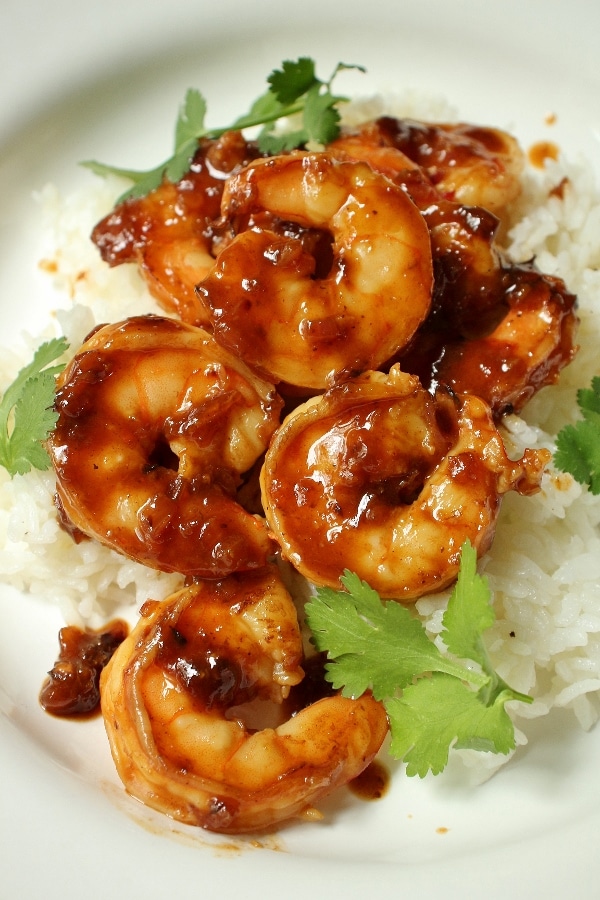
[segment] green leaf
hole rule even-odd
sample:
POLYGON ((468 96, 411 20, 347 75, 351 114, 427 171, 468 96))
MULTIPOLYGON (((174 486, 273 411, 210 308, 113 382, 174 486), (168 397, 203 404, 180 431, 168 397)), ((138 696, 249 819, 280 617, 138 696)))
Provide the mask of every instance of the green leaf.
POLYGON ((265 129, 258 135, 258 144, 260 152, 269 155, 274 155, 294 149, 306 142, 307 138, 305 130, 285 132, 275 132, 270 129, 265 129))
POLYGON ((341 579, 347 591, 337 591, 327 588, 318 589, 316 596, 306 607, 307 621, 319 650, 326 650, 330 661, 327 665, 327 676, 335 688, 343 688, 344 695, 357 697, 370 688, 377 699, 384 699, 410 683, 416 675, 426 672, 443 671, 458 677, 471 677, 479 688, 488 680, 477 673, 467 673, 465 668, 443 655, 428 637, 422 624, 406 607, 394 601, 383 603, 376 592, 354 574, 347 571, 341 579))
POLYGON ((328 94, 320 94, 318 88, 309 91, 306 98, 304 114, 304 122, 307 139, 325 145, 332 141, 339 134, 340 115, 334 105, 337 99, 328 94))
POLYGON ((302 57, 295 61, 283 61, 281 70, 274 70, 267 79, 273 93, 279 102, 284 105, 289 105, 293 103, 306 93, 314 86, 322 83, 316 78, 314 61, 307 57, 302 57))
POLYGON ((577 393, 577 401, 584 418, 591 421, 600 422, 600 376, 594 376, 590 389, 580 389, 577 393))
POLYGON ((285 108, 277 99, 272 92, 268 91, 254 102, 249 112, 235 120, 232 126, 233 130, 240 130, 265 123, 271 124, 281 117, 285 108))
POLYGON ((53 409, 55 377, 65 367, 61 364, 49 366, 66 351, 68 344, 64 338, 58 338, 44 343, 36 350, 32 362, 20 370, 15 380, 7 389, 0 403, 0 463, 12 476, 28 472, 32 467, 43 470, 49 467, 49 459, 42 443, 55 425, 56 415, 53 409))
POLYGON ((195 89, 188 89, 177 119, 175 131, 175 149, 180 148, 192 141, 196 141, 198 134, 202 133, 205 127, 204 122, 207 107, 205 99, 199 91, 195 89))
POLYGON ((510 688, 493 669, 482 636, 495 620, 488 584, 477 572, 477 554, 468 541, 462 548, 459 575, 444 615, 442 638, 452 657, 441 651, 429 637, 417 616, 397 601, 382 601, 378 594, 355 574, 346 571, 341 580, 344 590, 320 588, 305 609, 316 647, 327 654, 326 678, 345 695, 356 697, 370 689, 377 700, 384 701, 390 722, 392 754, 406 761, 408 774, 438 773, 445 767, 451 746, 506 753, 514 746, 514 727, 503 705, 510 699, 530 703, 531 698, 510 688))
POLYGON ((248 113, 239 117, 229 126, 209 129, 205 126, 206 102, 202 94, 196 89, 188 89, 176 122, 173 153, 170 158, 151 170, 138 170, 118 167, 91 160, 83 161, 82 165, 101 177, 114 175, 128 179, 134 185, 117 200, 117 205, 130 198, 142 197, 159 187, 165 177, 172 182, 178 182, 188 170, 202 138, 216 139, 228 131, 263 126, 257 142, 262 153, 276 153, 300 147, 312 139, 322 144, 333 140, 339 132, 339 115, 334 107, 348 98, 331 94, 331 84, 336 75, 343 70, 354 69, 364 72, 364 67, 338 63, 328 82, 316 78, 314 61, 307 57, 302 57, 295 61, 283 61, 281 69, 273 70, 268 78, 269 89, 253 103, 248 113), (303 117, 303 126, 284 135, 276 131, 275 124, 280 120, 299 114, 303 117))
POLYGON ((482 634, 494 624, 495 616, 491 603, 491 595, 487 581, 477 573, 477 552, 467 540, 461 550, 461 563, 458 577, 442 620, 444 630, 442 638, 449 651, 457 657, 474 660, 489 674, 490 666, 488 656, 481 639, 482 634))
POLYGON ((423 777, 428 773, 439 774, 447 765, 450 747, 465 748, 504 754, 515 748, 514 727, 504 707, 504 697, 499 697, 491 707, 483 705, 472 690, 461 681, 441 673, 437 673, 430 677, 422 677, 404 690, 400 698, 391 698, 384 704, 390 720, 391 740, 390 748, 392 755, 405 761, 407 775, 423 777))
POLYGON ((583 420, 575 425, 565 426, 557 435, 554 461, 557 468, 572 475, 578 483, 588 486, 592 493, 596 495, 600 493, 600 429, 591 421, 583 420))
POLYGON ((170 181, 174 183, 182 179, 189 170, 197 149, 197 141, 193 140, 182 145, 178 151, 168 162, 162 174, 170 181))
POLYGON ((593 495, 600 495, 600 375, 592 378, 591 389, 582 389, 577 392, 577 401, 583 418, 575 424, 566 426, 557 434, 554 463, 558 470, 571 474, 577 482, 588 487, 593 495))

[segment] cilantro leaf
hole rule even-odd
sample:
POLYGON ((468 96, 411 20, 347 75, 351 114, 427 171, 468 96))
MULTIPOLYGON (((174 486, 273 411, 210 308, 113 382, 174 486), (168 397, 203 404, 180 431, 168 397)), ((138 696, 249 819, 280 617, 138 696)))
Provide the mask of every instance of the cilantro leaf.
POLYGON ((182 146, 190 141, 194 141, 198 132, 204 128, 204 121, 206 113, 206 101, 200 92, 196 89, 188 89, 185 96, 184 104, 180 110, 175 129, 175 142, 176 146, 182 146))
POLYGON ((439 774, 447 765, 450 746, 506 754, 515 747, 514 728, 501 697, 489 706, 482 704, 472 690, 462 682, 443 673, 436 673, 430 677, 422 677, 403 691, 401 697, 388 699, 385 704, 390 721, 391 742, 390 749, 394 756, 405 761, 407 775, 423 777, 429 772, 439 774))
POLYGON ((286 108, 280 103, 272 92, 268 91, 255 100, 248 113, 241 116, 234 121, 232 128, 236 130, 241 130, 252 127, 258 124, 271 123, 277 120, 282 114, 282 110, 286 108))
MULTIPOLYGON (((416 674, 438 671, 448 672, 457 677, 464 674, 464 669, 442 654, 428 637, 422 624, 407 608, 392 600, 383 604, 378 594, 354 574, 347 571, 341 579, 347 591, 337 591, 327 588, 318 589, 316 597, 305 608, 308 623, 318 649, 327 651, 330 661, 327 665, 328 678, 336 689, 343 688, 345 696, 359 696, 370 688, 375 698, 381 700, 392 695, 397 688, 403 688, 411 682, 416 674)), ((487 679, 475 677, 478 686, 482 686, 487 679)))
POLYGON ((600 494, 600 429, 592 422, 583 420, 575 425, 566 425, 557 436, 554 460, 556 467, 561 471, 571 474, 577 482, 583 485, 587 485, 594 495, 600 494))
POLYGON ((258 144, 261 152, 271 154, 300 147, 312 141, 324 144, 334 139, 339 132, 339 114, 335 106, 349 98, 334 95, 331 91, 332 82, 340 71, 350 69, 365 71, 361 66, 338 63, 328 81, 322 81, 316 75, 314 61, 306 56, 294 61, 284 61, 281 68, 272 71, 267 80, 270 88, 252 104, 249 112, 239 117, 230 126, 210 129, 205 126, 206 100, 197 89, 188 89, 176 122, 173 153, 170 158, 153 169, 141 171, 113 166, 89 159, 80 164, 102 177, 117 175, 133 182, 133 186, 118 199, 117 203, 136 197, 142 197, 158 187, 165 178, 173 183, 179 181, 189 169, 200 142, 204 138, 216 139, 227 131, 262 126, 258 136, 258 144), (277 131, 277 121, 300 114, 301 126, 287 132, 277 131))
POLYGON ((390 723, 392 754, 406 761, 409 775, 441 772, 445 766, 451 745, 507 754, 514 746, 514 726, 504 707, 507 701, 531 702, 531 698, 510 688, 493 669, 483 639, 483 634, 495 621, 488 583, 477 572, 477 553, 468 541, 462 546, 459 576, 444 613, 442 638, 449 654, 439 649, 429 637, 418 617, 396 601, 382 601, 376 591, 352 573, 346 571, 341 579, 345 591, 320 588, 306 607, 307 620, 317 649, 327 652, 326 678, 346 696, 359 696, 367 690, 384 703, 390 723))
POLYGON ((55 425, 57 416, 53 409, 55 377, 64 368, 63 364, 49 366, 66 351, 68 344, 64 338, 58 338, 44 343, 36 350, 32 362, 20 370, 16 378, 5 392, 0 405, 0 463, 12 476, 28 472, 32 467, 43 470, 49 467, 50 461, 42 443, 55 425))
POLYGON ((586 485, 594 495, 600 494, 600 375, 592 378, 591 389, 582 389, 577 392, 577 402, 583 418, 573 425, 566 425, 557 435, 554 462, 558 470, 571 474, 579 484, 586 485))
POLYGON ((578 404, 584 417, 588 420, 600 424, 600 376, 595 376, 592 380, 591 389, 580 389, 577 393, 578 404))
POLYGON ((302 57, 294 62, 288 60, 283 62, 281 70, 274 70, 270 75, 267 80, 271 87, 270 89, 280 103, 286 105, 293 103, 315 86, 322 84, 316 77, 314 60, 306 57, 302 57))
POLYGON ((305 130, 301 130, 277 133, 270 129, 264 129, 260 134, 258 139, 260 148, 262 152, 268 155, 274 155, 295 149, 303 143, 306 135, 305 130))
POLYGON ((448 605, 442 620, 444 630, 442 637, 447 648, 455 656, 476 661, 485 672, 489 673, 491 667, 481 637, 484 631, 490 628, 496 619, 490 600, 490 593, 486 580, 477 573, 477 553, 470 543, 465 543, 461 553, 461 563, 458 577, 453 592, 452 600, 448 605))
POLYGON ((339 100, 328 93, 323 94, 317 89, 313 88, 307 93, 304 112, 304 126, 306 134, 306 142, 313 141, 325 145, 329 143, 337 137, 339 130, 340 115, 334 104, 339 100))

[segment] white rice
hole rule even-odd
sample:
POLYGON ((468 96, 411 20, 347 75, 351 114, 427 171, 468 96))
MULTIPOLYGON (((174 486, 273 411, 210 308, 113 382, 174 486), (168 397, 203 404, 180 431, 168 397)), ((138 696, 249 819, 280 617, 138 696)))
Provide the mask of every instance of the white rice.
MULTIPOLYGON (((526 743, 527 719, 548 714, 555 707, 569 708, 582 728, 590 729, 600 715, 600 500, 569 478, 551 470, 544 477, 542 492, 530 498, 509 494, 504 501, 492 550, 480 564, 493 590, 497 621, 486 637, 490 653, 501 676, 516 689, 533 694, 533 705, 513 704, 518 743, 526 743)), ((563 160, 525 174, 525 191, 508 237, 508 251, 517 262, 535 258, 542 271, 562 277, 579 298, 581 326, 578 338, 582 349, 556 385, 542 390, 521 415, 507 418, 504 430, 511 454, 519 455, 526 447, 554 449, 556 431, 578 418, 574 394, 600 372, 596 351, 600 344, 600 194, 590 168, 563 160), (565 178, 569 181, 561 197, 551 195, 551 190, 565 178)), ((49 473, 35 473, 11 479, 0 469, 0 570, 3 580, 60 606, 66 621, 96 625, 112 616, 117 607, 137 610, 145 598, 166 596, 179 582, 178 577, 162 575, 131 562, 89 540, 76 545, 57 524, 53 504, 53 476, 49 473)), ((122 186, 90 178, 89 190, 64 198, 50 185, 39 195, 49 234, 43 267, 50 272, 64 299, 56 317, 75 348, 95 323, 118 320, 132 314, 159 311, 134 267, 107 268, 88 238, 92 227, 111 206, 122 186)), ((437 119, 456 117, 443 101, 411 96, 387 110, 395 114, 437 119)), ((422 598, 416 606, 433 638, 437 635, 448 594, 422 598)), ((504 757, 461 751, 460 756, 480 780, 505 761, 504 757)), ((347 113, 347 119, 376 115, 384 109, 371 101, 355 103, 347 113)), ((8 382, 22 363, 8 353, 4 361, 3 382, 8 382)))

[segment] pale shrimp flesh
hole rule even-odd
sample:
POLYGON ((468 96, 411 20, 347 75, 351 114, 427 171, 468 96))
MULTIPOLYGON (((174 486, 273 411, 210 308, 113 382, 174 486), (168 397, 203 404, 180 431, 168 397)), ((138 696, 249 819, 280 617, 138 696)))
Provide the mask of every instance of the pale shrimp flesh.
POLYGON ((352 142, 370 144, 380 148, 392 148, 399 151, 424 173, 429 183, 435 187, 441 197, 468 206, 482 206, 501 219, 523 190, 521 178, 525 165, 525 155, 517 140, 510 134, 500 129, 465 123, 429 123, 406 118, 384 116, 353 129, 345 129, 339 143, 335 142, 329 147, 349 146, 352 142))
POLYGON ((383 596, 407 601, 445 587, 457 577, 462 544, 468 539, 482 556, 492 543, 502 495, 511 490, 526 494, 537 491, 549 453, 527 450, 519 461, 510 461, 486 403, 474 396, 456 397, 442 388, 434 398, 415 378, 394 365, 389 373, 368 372, 298 406, 284 421, 270 445, 261 474, 263 504, 267 520, 284 557, 312 583, 337 587, 345 568, 355 572, 383 596))
MULTIPOLYGON (((404 369, 419 376, 426 387, 445 383, 460 393, 473 393, 488 402, 497 418, 520 409, 541 387, 553 383, 578 350, 575 342, 578 323, 576 299, 561 279, 540 273, 533 264, 514 265, 497 246, 498 218, 483 206, 472 206, 445 197, 415 160, 430 159, 426 137, 435 136, 437 127, 382 119, 342 136, 328 148, 343 158, 362 159, 405 188, 420 209, 431 233, 434 281, 431 312, 407 351, 398 355, 404 369), (401 133, 406 140, 395 139, 401 133)), ((508 206, 516 195, 513 189, 503 194, 505 166, 516 180, 521 168, 520 154, 505 134, 470 126, 444 127, 440 132, 438 149, 456 138, 464 179, 470 164, 474 165, 474 185, 478 184, 489 164, 491 181, 495 167, 487 157, 485 146, 506 145, 497 164, 499 181, 494 187, 497 204, 490 204, 497 211, 501 195, 508 206), (516 157, 512 169, 504 157, 516 157), (472 140, 482 140, 483 146, 477 149, 472 140)), ((468 193, 472 201, 488 202, 486 191, 468 193)), ((450 151, 445 164, 454 167, 455 159, 450 151)))
POLYGON ((534 267, 520 266, 504 270, 500 280, 503 285, 500 321, 496 324, 484 318, 468 337, 453 333, 446 316, 433 317, 419 333, 408 352, 400 358, 403 369, 417 375, 425 387, 433 389, 442 383, 459 393, 472 393, 485 400, 498 420, 505 415, 520 411, 540 389, 557 381, 563 368, 573 359, 577 351, 576 336, 579 323, 575 295, 569 292, 561 279, 539 273, 534 267))
POLYGON ((195 293, 195 285, 208 273, 214 262, 212 224, 219 216, 221 196, 226 178, 237 168, 243 166, 258 155, 255 145, 244 140, 239 132, 228 132, 216 142, 206 139, 201 142, 187 173, 176 184, 165 178, 160 186, 141 198, 131 198, 120 203, 93 228, 92 237, 103 260, 112 266, 128 263, 136 263, 151 292, 166 312, 192 324, 206 325, 203 309, 195 293))
POLYGON ((502 314, 497 311, 502 305, 505 287, 502 280, 506 264, 496 244, 499 222, 498 217, 482 206, 472 206, 444 197, 428 178, 426 172, 396 147, 385 142, 389 139, 379 120, 353 133, 342 136, 329 146, 329 151, 342 158, 363 160, 406 190, 421 211, 430 232, 433 259, 434 281, 431 312, 429 317, 443 315, 445 332, 468 337, 483 330, 491 323, 495 325, 502 314))
POLYGON ((67 519, 79 531, 152 568, 203 577, 222 577, 234 571, 263 565, 272 547, 262 519, 244 510, 236 495, 244 476, 264 451, 279 421, 282 402, 271 384, 257 377, 202 330, 161 316, 138 316, 96 330, 85 342, 58 380, 55 407, 59 418, 47 445, 57 478, 57 497, 67 519))
POLYGON ((164 601, 146 603, 137 626, 117 650, 102 675, 101 688, 103 716, 117 770, 129 793, 149 806, 180 821, 217 832, 243 833, 271 828, 294 816, 318 817, 314 805, 330 792, 356 777, 376 755, 388 730, 385 710, 368 693, 356 700, 328 694, 289 715, 285 704, 303 678, 302 643, 295 607, 273 564, 254 572, 231 576, 221 581, 193 583, 164 601))
POLYGON ((318 391, 366 369, 379 367, 408 344, 430 310, 433 276, 430 238, 424 219, 405 191, 364 163, 339 161, 327 153, 296 153, 255 161, 228 179, 223 195, 222 215, 232 226, 233 238, 224 244, 209 275, 197 286, 197 293, 206 308, 216 339, 274 382, 318 391), (298 230, 312 233, 311 250, 306 235, 299 236, 298 230))

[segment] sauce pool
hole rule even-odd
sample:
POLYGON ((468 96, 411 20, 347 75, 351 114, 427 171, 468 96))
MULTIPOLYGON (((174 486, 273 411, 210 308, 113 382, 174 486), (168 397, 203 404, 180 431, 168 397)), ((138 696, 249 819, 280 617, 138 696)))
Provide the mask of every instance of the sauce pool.
POLYGON ((543 168, 547 159, 557 160, 560 152, 558 146, 552 142, 548 141, 541 141, 529 147, 528 156, 531 164, 537 168, 543 168))
POLYGON ((390 783, 390 775, 388 771, 380 761, 374 760, 359 776, 351 781, 348 786, 352 793, 364 801, 372 801, 381 799, 387 791, 390 783))

